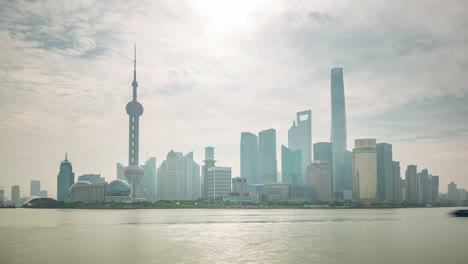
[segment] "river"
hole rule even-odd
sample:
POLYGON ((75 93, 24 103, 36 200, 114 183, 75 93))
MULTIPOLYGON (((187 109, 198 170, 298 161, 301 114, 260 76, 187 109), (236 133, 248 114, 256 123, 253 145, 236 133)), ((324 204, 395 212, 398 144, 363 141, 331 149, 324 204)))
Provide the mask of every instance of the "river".
POLYGON ((171 209, 112 210, 56 209, 18 209, 0 209, 0 263, 95 263, 99 264, 112 263, 138 264, 143 263, 380 263, 464 263, 468 263, 468 219, 451 217, 447 214, 454 208, 376 209, 171 209))

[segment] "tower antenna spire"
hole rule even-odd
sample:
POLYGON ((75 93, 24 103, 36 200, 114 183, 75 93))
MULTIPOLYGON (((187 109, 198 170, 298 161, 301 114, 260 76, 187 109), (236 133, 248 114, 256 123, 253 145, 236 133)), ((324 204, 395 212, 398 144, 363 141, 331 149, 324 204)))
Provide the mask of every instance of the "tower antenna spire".
POLYGON ((137 90, 138 84, 136 80, 136 42, 134 45, 134 79, 132 83, 133 91, 133 101, 136 101, 137 99, 137 90))

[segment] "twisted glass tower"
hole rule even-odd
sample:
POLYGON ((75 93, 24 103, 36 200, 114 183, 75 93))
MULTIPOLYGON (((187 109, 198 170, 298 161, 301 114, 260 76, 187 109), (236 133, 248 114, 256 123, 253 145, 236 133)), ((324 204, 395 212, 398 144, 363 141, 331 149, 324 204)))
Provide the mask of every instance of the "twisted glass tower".
POLYGON ((351 179, 346 179, 352 175, 346 170, 346 148, 347 144, 346 121, 345 100, 344 93, 343 70, 342 68, 335 68, 331 70, 331 103, 332 109, 331 137, 333 161, 333 173, 332 177, 333 187, 333 191, 335 196, 342 194, 344 190, 350 190, 353 186, 346 186, 353 182, 351 179))

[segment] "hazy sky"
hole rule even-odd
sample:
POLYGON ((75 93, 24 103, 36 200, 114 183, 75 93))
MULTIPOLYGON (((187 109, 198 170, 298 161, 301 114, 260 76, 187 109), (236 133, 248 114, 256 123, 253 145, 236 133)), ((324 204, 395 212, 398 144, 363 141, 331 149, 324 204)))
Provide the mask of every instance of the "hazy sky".
POLYGON ((441 191, 445 193, 450 180, 462 187, 468 187, 468 34, 468 4, 464 1, 217 1, 58 1, 0 1, 0 157, 2 170, 0 183, 10 196, 10 185, 21 184, 21 193, 29 194, 29 180, 38 179, 54 198, 59 164, 67 151, 77 176, 86 173, 100 173, 109 180, 115 179, 115 162, 127 163, 128 141, 128 118, 124 107, 131 98, 133 42, 137 43, 137 65, 140 101, 145 109, 140 126, 140 162, 154 155, 159 165, 171 149, 185 153, 193 150, 197 162, 202 163, 204 146, 215 146, 215 157, 220 165, 233 167, 233 176, 239 176, 240 132, 247 131, 255 133, 272 127, 277 130, 278 155, 281 144, 287 144, 287 132, 297 111, 312 109, 312 143, 330 140, 330 68, 344 67, 345 89, 348 125, 348 147, 352 150, 354 139, 368 137, 393 144, 394 160, 401 161, 402 176, 407 165, 415 164, 440 177, 441 191))

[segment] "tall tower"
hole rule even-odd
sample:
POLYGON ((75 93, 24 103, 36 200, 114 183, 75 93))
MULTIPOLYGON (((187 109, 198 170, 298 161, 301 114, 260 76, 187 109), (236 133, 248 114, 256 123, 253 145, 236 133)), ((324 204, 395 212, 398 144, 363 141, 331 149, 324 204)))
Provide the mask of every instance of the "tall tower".
POLYGON ((258 175, 258 139, 256 135, 248 132, 241 132, 240 151, 240 162, 241 172, 240 174, 241 178, 246 179, 248 184, 259 184, 258 175))
POLYGON ((302 173, 301 177, 305 180, 306 170, 307 166, 311 163, 312 159, 312 132, 311 121, 312 115, 311 110, 306 110, 297 113, 296 119, 291 127, 288 131, 288 148, 293 151, 301 150, 301 173, 302 173))
POLYGON ((141 179, 144 174, 144 170, 139 164, 139 118, 143 113, 143 106, 137 100, 137 90, 138 84, 136 80, 136 46, 135 44, 134 53, 134 79, 132 83, 133 91, 133 96, 132 101, 129 102, 126 107, 126 111, 129 116, 129 158, 128 165, 125 170, 124 173, 125 178, 127 179, 131 188, 131 193, 130 195, 132 199, 137 198, 147 198, 144 192, 144 189, 141 183, 141 179))
POLYGON ((346 177, 350 177, 352 175, 346 171, 346 149, 347 145, 346 122, 345 100, 344 93, 343 70, 342 68, 335 68, 331 70, 331 102, 332 110, 331 139, 333 156, 332 173, 333 191, 335 195, 339 195, 344 191, 351 188, 351 186, 347 186, 346 182, 352 182, 351 179, 346 179, 346 177))
POLYGON ((74 184, 74 176, 75 176, 73 171, 72 164, 68 159, 67 154, 65 154, 65 160, 62 161, 60 165, 60 169, 59 173, 57 177, 57 200, 59 201, 63 201, 67 200, 68 196, 68 191, 70 187, 74 184))
POLYGON ((264 131, 259 132, 259 152, 258 175, 260 184, 271 183, 277 182, 277 170, 276 147, 276 130, 274 129, 262 130, 264 131))

